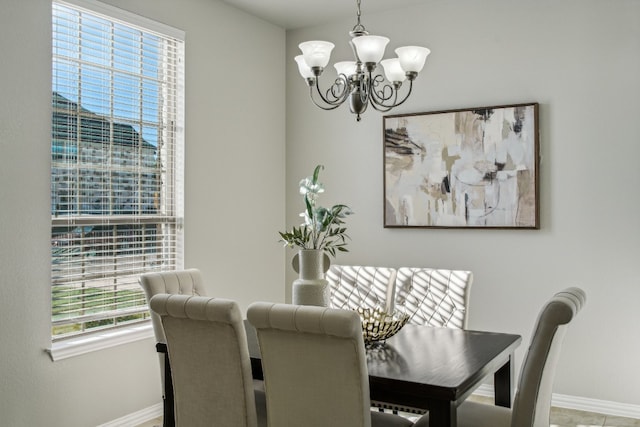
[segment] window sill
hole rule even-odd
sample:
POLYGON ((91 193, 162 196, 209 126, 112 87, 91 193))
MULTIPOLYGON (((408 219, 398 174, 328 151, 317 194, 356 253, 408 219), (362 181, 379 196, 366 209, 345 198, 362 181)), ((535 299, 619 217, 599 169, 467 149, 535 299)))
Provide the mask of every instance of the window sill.
POLYGON ((154 335, 151 321, 140 325, 125 327, 121 329, 112 330, 108 330, 101 333, 97 333, 58 342, 52 343, 51 348, 45 350, 50 356, 53 361, 61 360, 95 351, 106 349, 119 345, 133 342, 153 337, 154 335))

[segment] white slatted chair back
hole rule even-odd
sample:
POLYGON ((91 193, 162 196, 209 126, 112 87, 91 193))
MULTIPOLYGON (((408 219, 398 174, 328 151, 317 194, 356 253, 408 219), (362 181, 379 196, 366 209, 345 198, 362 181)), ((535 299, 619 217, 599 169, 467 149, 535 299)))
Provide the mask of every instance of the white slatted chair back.
POLYGON ((391 313, 394 308, 394 302, 396 270, 392 268, 368 266, 332 265, 327 272, 326 277, 330 284, 331 290, 330 307, 343 309, 370 308, 379 308, 391 313))
POLYGON ((402 267, 397 270, 396 281, 396 291, 395 304, 410 316, 409 323, 416 324, 424 324, 432 326, 466 329, 468 321, 468 311, 471 285, 473 280, 473 275, 471 271, 424 268, 416 268, 402 267))

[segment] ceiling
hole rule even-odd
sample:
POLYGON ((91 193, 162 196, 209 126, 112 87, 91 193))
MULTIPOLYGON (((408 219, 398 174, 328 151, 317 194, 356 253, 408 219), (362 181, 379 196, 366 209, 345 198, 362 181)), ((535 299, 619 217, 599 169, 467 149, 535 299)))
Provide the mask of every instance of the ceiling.
MULTIPOLYGON (((286 29, 293 29, 318 25, 338 19, 346 19, 352 17, 355 25, 356 15, 356 0, 223 0, 224 2, 286 29)), ((361 17, 364 24, 368 12, 378 12, 401 7, 423 3, 425 0, 362 0, 361 7, 361 17)))

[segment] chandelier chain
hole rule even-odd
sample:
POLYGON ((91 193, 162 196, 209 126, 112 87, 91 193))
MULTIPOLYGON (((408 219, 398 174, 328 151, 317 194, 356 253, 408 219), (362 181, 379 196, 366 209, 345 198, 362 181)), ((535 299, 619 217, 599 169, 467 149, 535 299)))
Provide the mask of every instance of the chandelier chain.
POLYGON ((353 31, 356 32, 363 32, 365 31, 365 27, 361 24, 361 0, 356 0, 357 6, 357 15, 356 13, 357 19, 357 24, 353 27, 353 31))

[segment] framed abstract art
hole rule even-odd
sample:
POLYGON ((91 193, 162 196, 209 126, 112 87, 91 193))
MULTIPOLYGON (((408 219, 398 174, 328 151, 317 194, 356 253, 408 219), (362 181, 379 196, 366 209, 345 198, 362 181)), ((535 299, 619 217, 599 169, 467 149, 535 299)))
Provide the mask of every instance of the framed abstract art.
POLYGON ((538 182, 539 162, 538 103, 529 103, 387 116, 383 117, 384 145, 384 227, 453 228, 504 228, 539 229, 539 186, 538 182))

